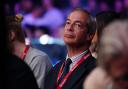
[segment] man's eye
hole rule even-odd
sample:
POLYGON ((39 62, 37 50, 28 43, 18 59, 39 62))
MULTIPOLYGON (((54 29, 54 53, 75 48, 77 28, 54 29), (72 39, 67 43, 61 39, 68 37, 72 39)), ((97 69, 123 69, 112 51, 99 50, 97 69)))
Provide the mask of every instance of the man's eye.
POLYGON ((75 24, 75 26, 80 27, 81 27, 81 24, 75 24))
POLYGON ((67 25, 68 25, 71 23, 69 22, 64 23, 67 25))

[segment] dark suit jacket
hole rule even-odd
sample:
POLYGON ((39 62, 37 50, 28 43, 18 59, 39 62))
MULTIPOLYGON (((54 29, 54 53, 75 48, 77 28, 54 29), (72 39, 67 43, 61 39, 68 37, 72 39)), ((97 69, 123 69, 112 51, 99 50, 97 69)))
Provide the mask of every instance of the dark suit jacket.
POLYGON ((6 57, 5 62, 6 62, 4 66, 4 77, 5 75, 4 80, 4 82, 3 82, 5 86, 4 85, 4 89, 39 89, 35 78, 31 70, 25 62, 24 62, 19 58, 13 55, 8 55, 8 57, 6 57))
MULTIPOLYGON (((90 55, 86 60, 77 67, 69 77, 66 82, 63 86, 62 89, 82 89, 83 83, 83 82, 88 74, 92 71, 91 70, 95 68, 96 66, 96 59, 90 55)), ((56 85, 58 73, 63 62, 58 63, 54 68, 51 69, 51 70, 47 76, 46 75, 45 88, 43 89, 55 89, 56 87, 56 85)))

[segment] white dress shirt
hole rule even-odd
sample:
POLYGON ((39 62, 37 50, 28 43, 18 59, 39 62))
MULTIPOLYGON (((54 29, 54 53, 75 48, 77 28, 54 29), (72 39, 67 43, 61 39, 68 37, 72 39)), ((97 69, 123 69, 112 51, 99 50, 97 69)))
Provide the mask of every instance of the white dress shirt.
MULTIPOLYGON (((88 51, 89 50, 85 50, 85 51, 81 53, 70 58, 72 61, 72 63, 70 65, 70 71, 72 67, 85 55, 88 51)), ((67 53, 66 61, 68 58, 69 58, 67 53)))

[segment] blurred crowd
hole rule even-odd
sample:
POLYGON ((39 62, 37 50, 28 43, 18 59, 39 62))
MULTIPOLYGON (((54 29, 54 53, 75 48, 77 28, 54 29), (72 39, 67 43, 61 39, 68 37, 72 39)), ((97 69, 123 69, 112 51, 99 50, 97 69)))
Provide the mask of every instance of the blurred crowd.
POLYGON ((12 15, 18 14, 22 14, 24 17, 24 21, 23 19, 22 25, 25 31, 27 36, 30 37, 39 37, 47 31, 47 33, 53 37, 61 38, 62 36, 62 30, 64 22, 67 16, 72 9, 77 7, 81 7, 86 9, 87 10, 94 16, 98 13, 102 11, 113 11, 120 12, 124 13, 128 11, 128 0, 14 0, 9 2, 9 1, 5 4, 5 8, 6 14, 14 14, 12 15), (29 30, 30 29, 32 30, 29 30))
MULTIPOLYGON (((48 53, 51 59, 55 60, 57 60, 52 62, 55 63, 56 63, 56 61, 60 59, 64 59, 64 57, 66 54, 65 45, 62 39, 63 39, 63 33, 64 23, 68 14, 73 9, 78 7, 83 8, 90 12, 92 16, 96 16, 96 14, 102 11, 114 11, 118 13, 120 13, 120 12, 127 15, 128 9, 128 0, 10 0, 12 1, 7 0, 5 4, 4 3, 4 7, 6 15, 14 15, 19 14, 23 16, 22 27, 26 37, 25 40, 27 45, 31 45, 30 44, 39 49, 48 53), (53 52, 49 53, 49 49, 53 49, 53 52), (64 53, 60 54, 60 52, 62 49, 64 53), (59 59, 55 57, 60 57, 59 59), (59 48, 57 51, 56 48, 59 48), (41 44, 42 46, 39 45, 41 44)), ((94 41, 95 44, 95 40, 96 36, 93 41, 94 41)), ((94 45, 95 46, 94 44, 92 47, 92 49, 94 45)))

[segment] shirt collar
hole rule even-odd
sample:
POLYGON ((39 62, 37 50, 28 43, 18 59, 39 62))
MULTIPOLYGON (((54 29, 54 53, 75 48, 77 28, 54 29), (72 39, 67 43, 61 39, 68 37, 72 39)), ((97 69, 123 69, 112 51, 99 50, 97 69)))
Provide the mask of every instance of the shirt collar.
MULTIPOLYGON (((70 58, 71 59, 73 63, 77 61, 78 60, 88 52, 88 50, 85 50, 85 51, 81 53, 70 58)), ((66 60, 69 58, 67 54, 66 60)))

